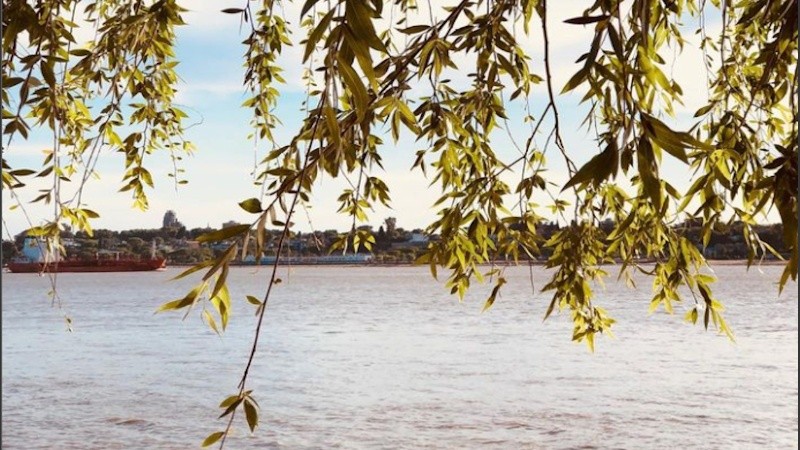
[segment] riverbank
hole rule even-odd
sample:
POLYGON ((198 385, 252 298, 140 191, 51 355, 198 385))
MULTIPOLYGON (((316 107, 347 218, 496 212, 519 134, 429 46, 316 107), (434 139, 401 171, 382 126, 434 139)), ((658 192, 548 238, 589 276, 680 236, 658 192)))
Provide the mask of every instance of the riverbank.
MULTIPOLYGON (((407 262, 393 262, 389 263, 375 262, 369 262, 367 263, 333 264, 325 263, 279 263, 280 266, 318 266, 341 267, 410 267, 418 264, 407 262)), ((530 265, 537 266, 543 266, 547 262, 543 260, 537 260, 535 261, 521 261, 517 262, 509 261, 498 261, 494 263, 488 263, 480 264, 480 266, 526 266, 530 265)), ((748 262, 742 259, 734 260, 707 260, 710 267, 720 266, 746 266, 748 262)), ((785 265, 787 261, 775 260, 765 260, 761 261, 755 260, 751 266, 780 266, 785 265)), ((252 268, 263 267, 271 267, 272 263, 259 265, 249 264, 232 264, 231 267, 248 267, 252 268)), ((186 268, 193 267, 193 264, 172 264, 168 263, 168 267, 182 267, 186 268)), ((640 264, 650 264, 654 261, 640 261, 640 264)), ((419 266, 426 266, 426 264, 419 264, 419 266)))

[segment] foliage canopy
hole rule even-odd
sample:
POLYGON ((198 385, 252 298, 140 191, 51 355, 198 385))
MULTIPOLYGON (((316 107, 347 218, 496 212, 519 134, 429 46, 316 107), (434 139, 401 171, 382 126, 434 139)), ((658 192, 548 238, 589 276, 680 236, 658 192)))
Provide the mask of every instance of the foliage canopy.
MULTIPOLYGON (((414 0, 304 0, 298 20, 304 34, 293 38, 279 0, 243 1, 241 7, 221 11, 240 17, 245 28, 243 81, 249 95, 243 106, 252 110, 252 138, 267 148, 258 172, 264 195, 238 203, 253 216, 253 223, 211 232, 200 240, 234 242, 220 259, 197 265, 180 276, 203 272, 202 280, 186 297, 162 305, 161 310, 183 309, 202 303, 204 317, 214 330, 225 329, 231 302, 225 282, 230 262, 247 252, 260 255, 265 250, 264 228, 269 224, 284 227, 278 250, 290 232, 296 206, 306 201, 321 174, 347 178, 351 185, 339 198, 341 212, 353 218, 352 233, 341 237, 339 248, 371 246, 375 239, 358 227, 374 204, 390 204, 389 186, 380 178, 382 142, 408 134, 420 143, 414 166, 441 188, 437 218, 426 231, 441 236, 420 259, 434 273, 447 270, 447 287, 462 297, 473 281, 490 278, 495 285, 485 307, 493 303, 505 282, 501 269, 481 266, 500 258, 535 257, 543 245, 553 250, 546 265, 555 269, 543 290, 553 292, 548 312, 569 310, 574 324, 573 339, 593 344, 596 333, 608 333, 613 319, 594 303, 591 284, 607 275, 601 265, 618 261, 627 280, 635 270, 653 276, 651 311, 661 306, 669 313, 687 291, 698 306, 686 314, 732 336, 711 289, 702 254, 673 228, 685 219, 701 220, 706 243, 713 229, 741 221, 751 263, 771 251, 754 230, 757 218, 774 208, 779 213, 790 258, 779 282, 781 288, 798 274, 797 171, 797 1, 598 0, 586 3, 584 14, 566 21, 576 27, 592 27, 594 34, 566 86, 553 86, 547 0, 454 0, 445 7, 427 4, 430 15, 417 14, 414 0), (688 44, 681 33, 681 20, 699 16, 702 58, 696 65, 708 71, 709 98, 686 131, 670 124, 684 93, 666 68, 665 52, 688 44), (290 44, 303 47, 308 89, 303 124, 289 142, 277 142, 273 133, 280 122, 274 113, 283 79, 276 61, 290 44), (557 94, 580 94, 589 111, 584 122, 596 135, 597 154, 579 167, 562 141, 557 94), (512 120, 509 108, 521 104, 530 130, 512 159, 501 157, 491 139, 512 120), (692 175, 690 188, 682 193, 659 175, 665 153, 681 161, 692 175), (545 241, 537 232, 541 204, 552 202, 553 211, 572 224, 545 241), (548 149, 568 165, 569 182, 554 187, 546 170, 548 149), (534 73, 524 39, 543 47, 544 73, 534 73), (543 82, 549 98, 543 105, 530 105, 531 88, 543 82), (721 20, 718 32, 709 33, 704 20, 708 13, 721 20), (456 71, 470 81, 460 86, 449 79, 456 71), (607 218, 615 224, 608 234, 598 224, 607 218), (566 190, 573 204, 556 197, 566 190), (547 136, 544 146, 537 145, 537 134, 547 136), (630 189, 617 186, 624 178, 630 189)), ((58 251, 60 230, 68 224, 89 232, 96 213, 84 207, 80 188, 91 179, 99 153, 119 153, 126 164, 121 191, 131 193, 136 208, 147 208, 147 190, 154 182, 145 162, 153 152, 169 152, 175 163, 174 181, 181 183, 179 161, 193 146, 183 138, 185 114, 174 102, 178 82, 175 27, 184 25, 176 0, 39 0, 3 0, 2 103, 6 152, 34 130, 52 135, 52 148, 38 168, 17 168, 3 159, 3 186, 17 200, 29 177, 50 177, 53 184, 33 201, 53 203, 53 220, 31 230, 58 251), (90 41, 78 43, 73 34, 80 27, 94 31, 90 41), (66 182, 79 186, 71 199, 61 195, 66 182)), ((221 403, 224 417, 243 410, 251 430, 258 424, 258 406, 245 385, 259 332, 237 393, 221 403)), ((259 310, 259 330, 269 293, 278 281, 274 268, 263 298, 247 297, 259 310)), ((210 435, 204 444, 224 443, 229 429, 210 435)))

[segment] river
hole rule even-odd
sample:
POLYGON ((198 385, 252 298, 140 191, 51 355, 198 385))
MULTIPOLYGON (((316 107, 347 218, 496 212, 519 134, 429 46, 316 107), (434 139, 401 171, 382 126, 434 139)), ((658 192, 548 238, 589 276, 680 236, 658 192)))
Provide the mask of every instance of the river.
MULTIPOLYGON (((798 448, 798 286, 791 282, 779 297, 776 283, 783 267, 770 266, 748 271, 742 266, 718 266, 715 293, 724 303, 737 343, 682 320, 691 298, 671 316, 661 311, 647 315, 650 281, 642 276, 636 291, 610 279, 595 299, 616 319, 615 338, 598 337, 593 355, 584 345, 571 342, 571 324, 567 311, 542 322, 551 294, 538 292, 548 276, 544 268, 533 268, 534 292, 527 267, 506 268, 507 285, 491 310, 481 313, 486 287, 474 287, 462 304, 420 267, 300 267, 283 269, 266 313, 261 345, 249 382, 261 407, 261 423, 253 435, 239 419, 227 448, 321 449, 474 448, 519 449, 798 448)), ((202 323, 198 309, 182 321, 182 313, 153 314, 160 303, 182 297, 192 285, 192 280, 167 281, 180 269, 145 273, 59 274, 60 309, 50 306, 48 278, 29 274, 2 274, 2 444, 7 449, 197 449, 206 435, 225 427, 217 404, 235 391, 247 357, 255 323, 254 308, 243 299, 245 295, 261 296, 268 269, 232 268, 229 279, 235 308, 227 331, 220 338, 202 323), (72 318, 74 332, 65 331, 63 313, 72 318)))

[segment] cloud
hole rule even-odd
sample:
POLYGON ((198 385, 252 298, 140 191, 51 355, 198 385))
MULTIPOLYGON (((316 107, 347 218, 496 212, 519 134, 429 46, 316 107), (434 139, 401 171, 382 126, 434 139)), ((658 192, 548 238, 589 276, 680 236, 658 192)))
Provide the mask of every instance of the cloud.
MULTIPOLYGON (((242 47, 239 42, 249 33, 249 26, 241 23, 239 16, 219 12, 225 8, 241 8, 241 1, 226 1, 220 2, 194 2, 186 6, 190 11, 183 14, 188 26, 178 28, 179 40, 193 55, 197 46, 212 46, 211 51, 200 51, 204 58, 218 58, 223 67, 236 67, 236 83, 241 80, 242 47)), ((548 25, 550 37, 551 65, 554 70, 554 80, 558 91, 578 67, 572 63, 585 51, 593 36, 593 27, 566 24, 563 20, 583 14, 583 5, 573 2, 559 2, 548 6, 548 25)), ((281 14, 290 24, 289 28, 294 45, 284 47, 277 63, 284 70, 283 75, 287 83, 279 87, 283 91, 302 92, 306 90, 302 77, 307 64, 303 64, 304 45, 300 44, 307 32, 299 26, 302 2, 280 2, 281 14)), ((537 73, 543 74, 543 45, 540 20, 534 16, 529 37, 523 34, 521 24, 515 25, 516 33, 521 46, 532 58, 537 73)), ((454 61, 461 70, 449 72, 447 76, 455 86, 469 86, 470 79, 466 75, 474 65, 474 56, 454 55, 454 61)), ((412 24, 430 23, 428 4, 421 1, 418 10, 409 12, 407 21, 402 27, 412 24)), ((439 20, 444 17, 444 7, 452 6, 455 2, 433 1, 433 16, 439 20)), ((207 64, 198 61, 178 70, 183 73, 207 70, 207 64)), ((374 21, 378 30, 398 27, 386 18, 374 21)), ((216 78, 213 82, 233 86, 233 72, 229 71, 225 79, 216 78)), ((413 94, 426 92, 426 86, 421 83, 413 94)), ((394 16, 395 23, 400 18, 399 11, 394 16)), ((402 35, 395 32, 395 39, 402 39, 402 35)), ((197 74, 193 74, 189 79, 198 80, 197 74)), ((204 77, 200 83, 210 83, 204 77)), ((178 54, 179 59, 185 59, 184 55, 178 54)), ((320 62, 316 61, 315 66, 321 66, 320 62)))
POLYGON ((204 36, 209 39, 214 39, 213 35, 222 30, 236 30, 239 26, 239 16, 230 14, 222 13, 222 10, 228 8, 242 8, 243 2, 239 0, 223 0, 219 1, 201 1, 183 2, 181 6, 188 10, 181 15, 187 25, 181 28, 181 32, 189 32, 200 37, 204 36))
MULTIPOLYGON (((241 82, 233 82, 229 77, 215 81, 184 82, 180 83, 174 101, 179 104, 196 105, 200 103, 224 101, 235 101, 244 97, 246 90, 241 82)), ((233 104, 238 107, 238 102, 233 104)))
POLYGON ((3 157, 7 159, 13 158, 14 159, 22 157, 29 159, 33 158, 39 162, 44 158, 46 152, 52 151, 53 145, 52 137, 40 136, 30 136, 30 140, 25 140, 17 139, 11 143, 11 145, 6 147, 4 141, 3 150, 3 157))

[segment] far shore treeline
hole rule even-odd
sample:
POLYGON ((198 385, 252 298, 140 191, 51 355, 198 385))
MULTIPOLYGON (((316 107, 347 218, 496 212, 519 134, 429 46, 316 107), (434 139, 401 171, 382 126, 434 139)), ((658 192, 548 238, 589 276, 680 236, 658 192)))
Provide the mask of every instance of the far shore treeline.
MULTIPOLYGON (((116 251, 127 257, 150 258, 155 244, 157 256, 167 258, 168 264, 194 264, 217 256, 229 246, 228 241, 210 244, 198 242, 198 237, 215 229, 210 227, 188 229, 174 218, 166 222, 161 228, 117 231, 97 229, 90 238, 85 231, 72 232, 66 231, 61 235, 67 259, 94 259, 99 250, 116 251)), ((407 230, 398 226, 395 218, 389 217, 376 229, 367 225, 358 228, 372 233, 376 241, 370 251, 362 246, 358 252, 373 254, 372 262, 391 264, 413 262, 429 242, 437 240, 439 236, 426 234, 422 229, 407 230)), ((742 224, 735 222, 723 229, 714 230, 707 245, 703 249, 701 224, 689 221, 676 226, 677 230, 697 246, 707 259, 734 260, 747 258, 747 246, 742 237, 742 224)), ((331 246, 345 231, 331 229, 323 231, 292 233, 283 253, 296 257, 325 255, 331 253, 331 246)), ((756 230, 761 240, 787 259, 788 251, 783 244, 781 224, 756 226, 756 230)), ((2 244, 2 264, 21 256, 22 245, 27 233, 23 232, 15 236, 14 241, 4 240, 2 244)), ((264 256, 274 256, 281 230, 266 230, 268 246, 264 256)), ((536 231, 546 239, 561 228, 556 222, 542 222, 536 231)), ((607 233, 613 229, 614 223, 606 220, 600 227, 607 233)), ((545 247, 537 259, 545 259, 549 254, 545 247)), ((777 259, 773 254, 765 250, 766 259, 777 259)), ((223 227, 234 226, 236 222, 226 222, 223 227)))

